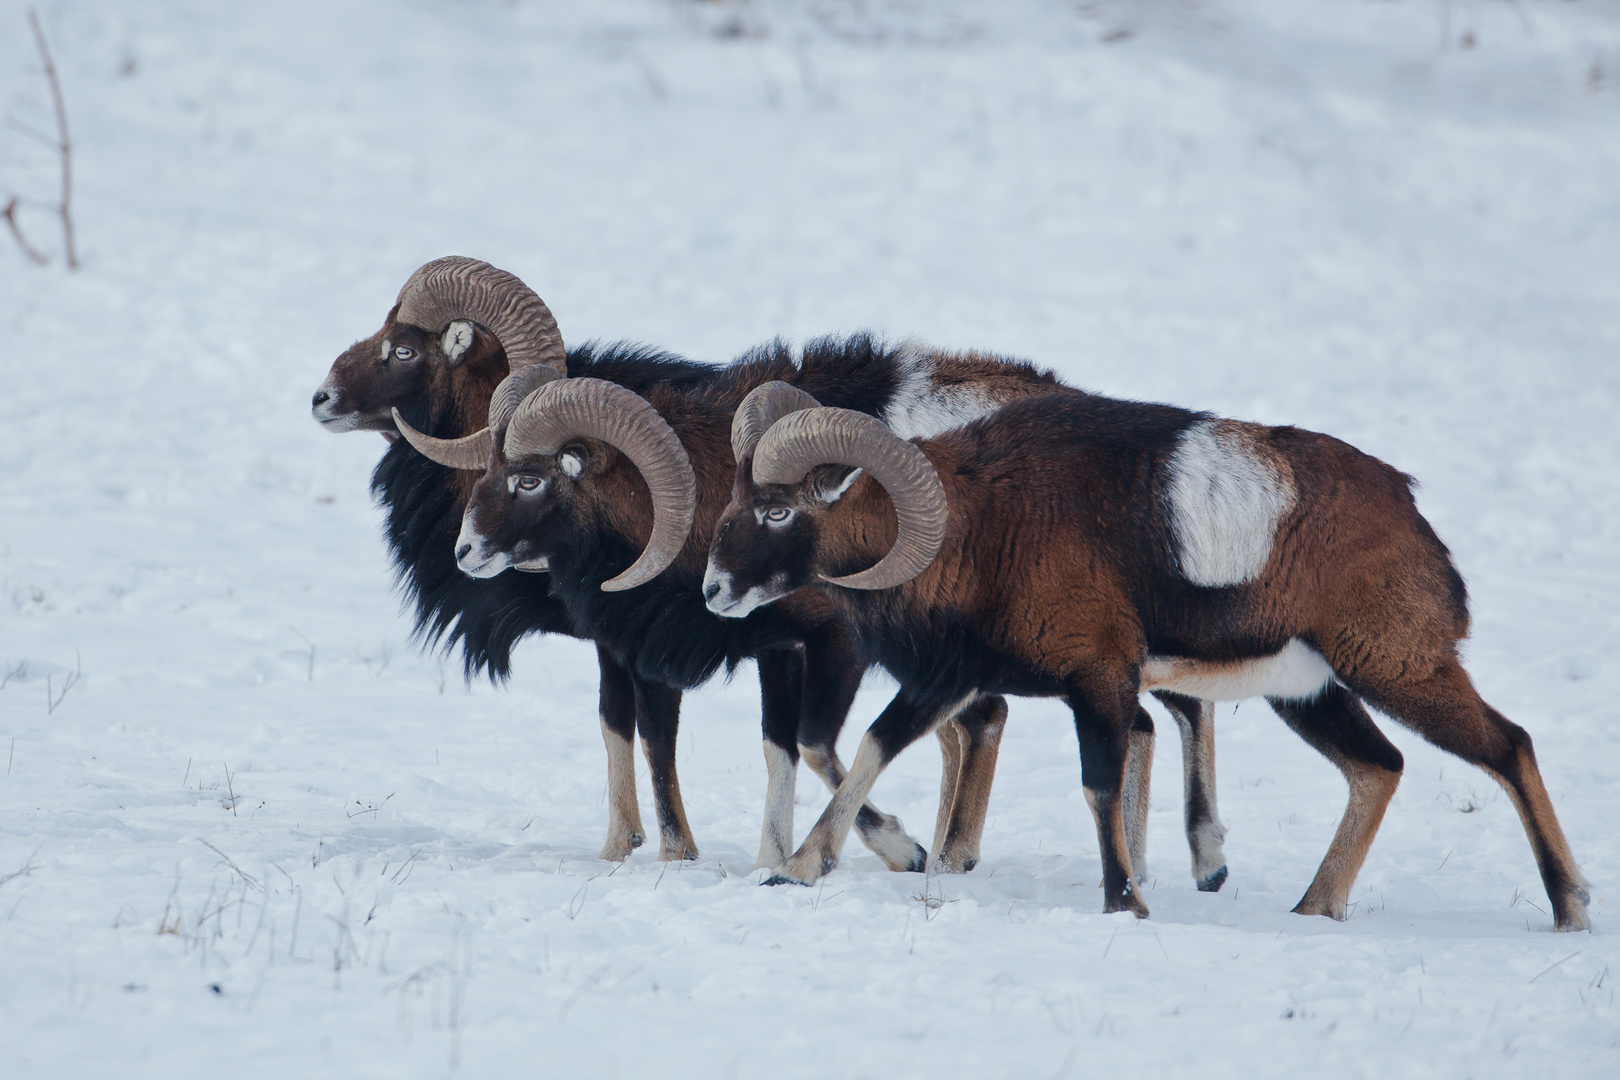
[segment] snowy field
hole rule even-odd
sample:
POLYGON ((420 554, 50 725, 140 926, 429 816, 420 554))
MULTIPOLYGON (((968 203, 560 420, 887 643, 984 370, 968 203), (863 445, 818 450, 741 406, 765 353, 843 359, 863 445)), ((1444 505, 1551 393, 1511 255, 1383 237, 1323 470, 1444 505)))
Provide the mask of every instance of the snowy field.
MULTIPOLYGON (((54 260, 39 269, 0 241, 0 945, 0 1073, 7 1077, 851 1076, 1620 1076, 1620 952, 1607 939, 1620 890, 1620 662, 1620 6, 1610 0, 1183 0, 1178 3, 888 0, 365 3, 39 0, 73 123, 81 271, 66 272, 50 215, 55 159, 15 125, 0 128, 0 200, 22 194, 21 226, 54 260), (763 775, 753 668, 688 696, 680 743, 683 788, 701 860, 662 865, 649 845, 620 867, 596 861, 608 818, 591 649, 573 640, 529 640, 506 690, 475 683, 409 639, 366 485, 382 439, 324 434, 308 417, 309 396, 341 349, 375 330, 411 269, 455 252, 514 270, 547 298, 568 340, 635 338, 718 361, 762 340, 865 328, 1028 357, 1088 388, 1331 432, 1421 478, 1420 502, 1469 579, 1476 621, 1467 661, 1486 698, 1530 731, 1559 815, 1592 886, 1593 934, 1555 935, 1526 839, 1508 800, 1489 778, 1387 724, 1408 768, 1341 923, 1291 916, 1345 804, 1339 775, 1257 703, 1219 710, 1219 788, 1232 876, 1218 895, 1196 893, 1187 868, 1175 726, 1161 723, 1151 812, 1149 921, 1101 914, 1100 868, 1068 713, 1051 702, 1014 702, 979 868, 962 878, 891 874, 854 842, 820 889, 755 887, 763 775)), ((0 0, 0 112, 20 125, 54 126, 20 2, 0 0)), ((929 739, 882 776, 873 799, 928 842, 940 757, 929 739)), ((852 715, 845 755, 893 688, 874 673, 852 715)), ((825 801, 805 770, 796 822, 802 838, 825 801)))

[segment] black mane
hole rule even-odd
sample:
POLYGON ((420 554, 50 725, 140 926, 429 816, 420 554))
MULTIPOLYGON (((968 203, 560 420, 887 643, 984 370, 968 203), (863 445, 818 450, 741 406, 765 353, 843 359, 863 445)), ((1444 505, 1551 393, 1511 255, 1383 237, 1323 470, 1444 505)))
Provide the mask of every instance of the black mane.
MULTIPOLYGON (((400 439, 391 446, 372 473, 372 494, 386 515, 384 531, 394 563, 397 584, 414 610, 414 634, 425 647, 441 646, 447 651, 461 644, 465 677, 485 673, 496 684, 509 679, 512 647, 524 636, 537 632, 592 637, 576 630, 563 603, 550 595, 550 574, 512 571, 482 581, 465 575, 456 565, 452 549, 460 529, 464 502, 457 495, 454 470, 433 463, 400 439)), ((571 375, 604 378, 638 390, 661 382, 686 390, 712 379, 715 368, 648 347, 630 344, 602 346, 591 342, 568 351, 571 375)), ((406 419, 430 434, 442 437, 464 433, 444 430, 450 418, 420 409, 406 419)))
MULTIPOLYGON (((700 685, 724 665, 729 673, 743 659, 770 648, 801 641, 807 629, 776 604, 763 607, 742 620, 719 617, 706 608, 700 579, 673 566, 645 585, 622 592, 602 592, 600 584, 622 572, 636 560, 640 550, 618 534, 575 529, 567 549, 549 554, 555 596, 566 602, 569 616, 580 634, 601 644, 618 662, 650 681, 685 688, 700 685)), ((678 431, 701 416, 728 428, 734 408, 751 389, 771 380, 787 381, 809 392, 825 405, 877 413, 893 398, 899 379, 892 351, 866 333, 844 338, 829 336, 809 341, 797 362, 788 346, 780 340, 755 348, 724 368, 709 369, 710 377, 693 383, 685 412, 665 415, 678 431)))

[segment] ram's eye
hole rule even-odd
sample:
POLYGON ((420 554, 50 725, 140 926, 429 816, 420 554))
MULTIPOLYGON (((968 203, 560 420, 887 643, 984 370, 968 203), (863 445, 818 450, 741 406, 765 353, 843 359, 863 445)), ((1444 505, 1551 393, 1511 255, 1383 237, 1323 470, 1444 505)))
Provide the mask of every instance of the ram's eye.
POLYGON ((780 526, 786 524, 793 516, 793 510, 785 507, 773 507, 764 512, 763 519, 766 524, 774 526, 780 526))
POLYGON ((538 477, 530 475, 525 475, 518 478, 516 484, 517 491, 532 492, 538 490, 542 485, 543 481, 538 477))
POLYGON ((416 354, 414 350, 407 346, 399 345, 393 351, 393 356, 400 360, 410 360, 414 358, 416 354))

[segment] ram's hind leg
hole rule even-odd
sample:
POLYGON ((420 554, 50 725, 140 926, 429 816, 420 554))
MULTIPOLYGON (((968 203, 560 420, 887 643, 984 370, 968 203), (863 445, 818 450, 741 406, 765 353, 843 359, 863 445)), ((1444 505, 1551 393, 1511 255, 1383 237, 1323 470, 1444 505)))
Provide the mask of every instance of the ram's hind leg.
POLYGON ((1484 769, 1503 786, 1517 810, 1527 834, 1552 906, 1556 930, 1590 929, 1588 886, 1574 861, 1539 772, 1530 735, 1481 700, 1466 673, 1456 661, 1450 659, 1425 679, 1376 680, 1358 675, 1359 688, 1371 702, 1436 745, 1484 769))
POLYGON ((637 707, 637 722, 650 772, 660 830, 660 861, 694 860, 698 858, 698 849, 687 822, 680 793, 676 768, 676 740, 682 694, 679 690, 633 677, 637 707))
POLYGON ((938 872, 959 873, 971 871, 977 864, 1000 743, 1008 713, 1006 700, 998 694, 977 699, 939 729, 942 745, 950 728, 958 730, 960 762, 957 770, 958 778, 948 807, 942 802, 940 823, 936 826, 934 868, 938 872))
POLYGON ((1287 725, 1342 770, 1349 787, 1349 801, 1322 864, 1303 898, 1293 910, 1297 913, 1323 915, 1342 920, 1346 915, 1349 893, 1404 769, 1402 756, 1373 723, 1358 699, 1335 683, 1330 683, 1319 695, 1308 700, 1267 699, 1287 725))
POLYGON ((1174 693, 1161 691, 1154 694, 1176 720, 1180 731, 1184 771, 1185 829, 1191 854, 1192 874, 1199 891, 1217 892, 1229 874, 1222 845, 1227 831, 1219 819, 1217 810, 1214 736, 1214 703, 1174 693))
MULTIPOLYGON (((845 781, 845 771, 836 751, 836 742, 866 670, 856 661, 841 627, 834 626, 823 630, 806 639, 804 705, 798 733, 799 751, 806 764, 835 794, 845 781)), ((920 872, 926 867, 927 851, 905 831, 898 818, 884 813, 869 802, 861 804, 854 824, 863 843, 892 870, 899 872, 920 872)))
POLYGON ((966 751, 967 733, 960 723, 954 718, 940 725, 936 730, 942 756, 941 787, 931 851, 936 870, 940 870, 939 857, 944 847, 954 809, 966 751))
POLYGON ((600 670, 599 713, 603 737, 608 757, 608 799, 610 819, 608 835, 598 857, 604 860, 622 861, 644 842, 645 836, 640 816, 635 787, 634 737, 636 726, 636 702, 630 674, 598 646, 597 650, 600 670))
POLYGON ((1146 875, 1146 836, 1151 787, 1151 772, 1155 738, 1155 728, 1150 715, 1140 705, 1128 736, 1126 775, 1122 795, 1122 815, 1133 878, 1138 883, 1144 882, 1146 875))

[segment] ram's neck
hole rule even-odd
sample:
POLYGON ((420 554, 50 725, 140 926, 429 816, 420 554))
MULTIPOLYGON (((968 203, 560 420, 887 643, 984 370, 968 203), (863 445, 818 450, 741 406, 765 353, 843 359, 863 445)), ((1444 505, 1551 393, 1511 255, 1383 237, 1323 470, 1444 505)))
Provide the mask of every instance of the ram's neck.
MULTIPOLYGON (((870 626, 901 624, 943 603, 942 580, 962 577, 948 568, 961 566, 966 538, 963 523, 972 516, 963 512, 973 495, 948 461, 948 453, 927 441, 921 445, 932 461, 945 489, 949 513, 944 541, 934 561, 912 580, 886 590, 867 591, 831 586, 824 591, 842 604, 847 617, 870 626)), ((830 577, 842 576, 870 568, 892 550, 899 530, 894 505, 886 491, 868 474, 861 475, 828 513, 822 522, 820 571, 830 577)))
POLYGON ((463 369, 449 373, 448 393, 441 396, 447 403, 443 416, 435 418, 444 428, 440 438, 459 438, 475 433, 487 426, 489 405, 495 389, 507 373, 504 357, 498 357, 495 363, 481 364, 471 370, 463 369))
POLYGON ((846 576, 872 566, 892 548, 897 535, 897 520, 893 504, 886 491, 866 473, 857 478, 841 498, 831 506, 823 520, 820 571, 830 577, 846 576))

